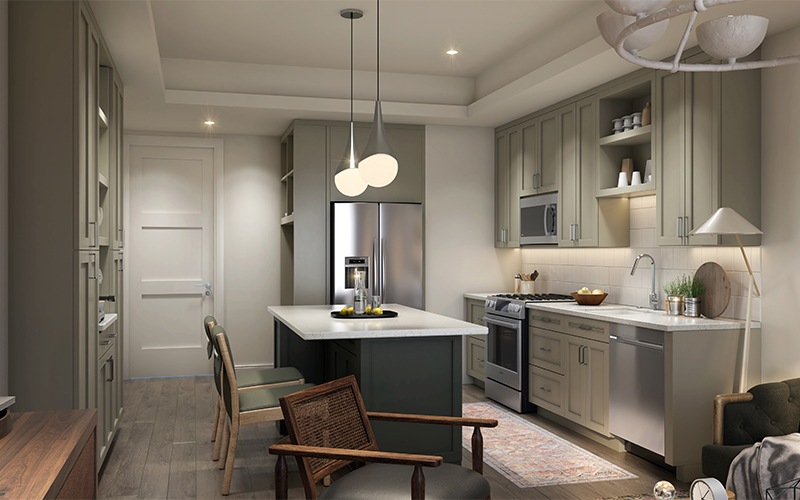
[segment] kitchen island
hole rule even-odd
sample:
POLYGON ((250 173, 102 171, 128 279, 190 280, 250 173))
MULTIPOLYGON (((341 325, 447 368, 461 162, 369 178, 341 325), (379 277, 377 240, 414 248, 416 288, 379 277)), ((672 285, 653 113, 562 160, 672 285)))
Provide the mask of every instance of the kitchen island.
MULTIPOLYGON (((267 309, 274 316, 275 366, 294 366, 302 372, 308 382, 320 383, 350 374, 355 375, 367 410, 372 411, 461 416, 462 337, 466 335, 486 335, 487 327, 396 304, 385 304, 383 309, 398 312, 395 318, 332 318, 330 313, 342 307, 333 305, 293 306, 271 306, 267 309)), ((381 450, 441 455, 448 462, 461 463, 461 429, 456 427, 374 421, 373 426, 381 450)))

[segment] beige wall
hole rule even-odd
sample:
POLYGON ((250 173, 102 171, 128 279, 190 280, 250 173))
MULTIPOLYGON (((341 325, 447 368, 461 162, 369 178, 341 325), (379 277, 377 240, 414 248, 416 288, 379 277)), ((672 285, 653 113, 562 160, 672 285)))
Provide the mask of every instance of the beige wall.
POLYGON ((0 201, 0 255, 0 395, 7 394, 8 386, 8 324, 7 320, 8 294, 8 207, 6 201, 8 197, 8 114, 7 90, 8 72, 8 6, 7 1, 3 0, 0 3, 0 201))
MULTIPOLYGON (((766 381, 800 377, 800 330, 797 325, 800 300, 800 264, 798 257, 800 245, 800 151, 798 136, 800 130, 800 64, 762 70, 762 229, 763 282, 762 378, 766 381)), ((800 46, 800 27, 767 39, 762 48, 762 58, 796 55, 800 46)))
POLYGON ((225 327, 231 337, 237 365, 273 365, 273 331, 272 318, 266 307, 271 304, 280 304, 280 274, 278 268, 280 261, 280 232, 279 217, 281 213, 280 152, 279 138, 256 136, 224 136, 224 217, 225 327))
POLYGON ((519 260, 519 252, 515 250, 495 249, 493 244, 494 222, 494 129, 444 126, 426 126, 425 236, 426 244, 426 310, 456 318, 464 318, 464 293, 503 290, 511 283, 519 260))

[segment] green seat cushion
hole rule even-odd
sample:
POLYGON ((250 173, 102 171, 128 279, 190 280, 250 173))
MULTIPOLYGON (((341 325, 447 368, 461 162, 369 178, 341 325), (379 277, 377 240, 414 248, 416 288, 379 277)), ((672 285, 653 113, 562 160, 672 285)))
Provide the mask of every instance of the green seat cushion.
POLYGON ((247 391, 239 392, 239 400, 240 412, 279 407, 279 398, 314 386, 314 384, 300 384, 295 385, 276 387, 268 387, 247 391))
MULTIPOLYGON (((348 473, 334 481, 330 487, 318 486, 319 499, 375 500, 387 499, 410 498, 413 466, 371 463, 348 473)), ((449 499, 490 499, 490 485, 484 476, 468 468, 452 464, 445 463, 438 467, 422 467, 425 478, 425 496, 426 500, 449 499)))
POLYGON ((304 378, 301 372, 293 367, 282 367, 278 368, 266 369, 236 370, 237 385, 241 388, 245 388, 294 381, 298 381, 304 378))
POLYGON ((726 484, 727 477, 730 466, 736 456, 742 451, 751 447, 753 445, 735 445, 729 446, 712 444, 703 446, 701 458, 702 464, 702 472, 707 477, 713 477, 719 480, 723 485, 726 484))

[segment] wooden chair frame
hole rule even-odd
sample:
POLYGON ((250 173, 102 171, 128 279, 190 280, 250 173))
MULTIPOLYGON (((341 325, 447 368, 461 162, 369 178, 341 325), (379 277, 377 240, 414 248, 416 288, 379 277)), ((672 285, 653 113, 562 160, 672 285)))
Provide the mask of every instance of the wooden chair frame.
MULTIPOLYGON (((222 447, 222 440, 217 440, 217 436, 222 436, 225 420, 221 417, 225 412, 224 402, 219 392, 217 392, 211 438, 211 441, 215 443, 212 452, 212 460, 215 461, 219 460, 222 447)), ((217 324, 216 319, 210 315, 204 319, 204 326, 209 342, 209 348, 210 358, 213 358, 214 370, 217 371, 217 363, 222 363, 219 353, 212 339, 212 331, 217 324)), ((293 385, 299 385, 305 383, 305 378, 276 383, 250 386, 244 387, 239 387, 239 391, 245 391, 267 387, 279 387, 293 385)))
MULTIPOLYGON (((217 325, 212 331, 216 338, 223 364, 223 377, 227 379, 231 397, 225 398, 222 393, 222 414, 220 419, 223 423, 222 430, 222 445, 219 468, 225 470, 221 492, 225 495, 229 494, 234 466, 234 462, 238 441, 240 425, 254 423, 283 420, 283 414, 280 406, 248 411, 240 411, 239 400, 239 391, 236 378, 235 368, 233 364, 224 329, 217 325), (230 412, 224 407, 226 399, 230 399, 231 405, 230 412)), ((223 380, 222 388, 224 393, 226 385, 223 380)))
POLYGON ((278 443, 270 446, 269 453, 278 456, 275 468, 276 486, 276 499, 284 499, 288 498, 288 468, 285 456, 293 456, 297 459, 307 499, 316 499, 318 495, 316 483, 322 479, 352 462, 368 462, 404 465, 415 467, 410 482, 412 499, 425 499, 425 479, 422 467, 438 467, 444 459, 440 456, 403 453, 383 452, 378 449, 369 421, 385 421, 473 427, 472 441, 472 470, 483 474, 483 441, 481 427, 497 427, 497 421, 493 419, 478 419, 458 417, 405 414, 366 411, 354 376, 350 375, 346 377, 280 398, 281 405, 292 443, 278 443), (293 410, 293 404, 316 398, 327 393, 332 393, 348 386, 353 388, 360 418, 364 422, 369 441, 359 449, 334 448, 306 446, 296 442, 296 415, 293 410), (335 460, 328 465, 314 472, 309 462, 309 458, 322 458, 335 460))
POLYGON ((747 392, 743 393, 720 394, 714 397, 712 433, 712 443, 716 445, 725 445, 724 440, 724 413, 726 405, 732 403, 739 403, 752 401, 754 397, 752 393, 747 392))

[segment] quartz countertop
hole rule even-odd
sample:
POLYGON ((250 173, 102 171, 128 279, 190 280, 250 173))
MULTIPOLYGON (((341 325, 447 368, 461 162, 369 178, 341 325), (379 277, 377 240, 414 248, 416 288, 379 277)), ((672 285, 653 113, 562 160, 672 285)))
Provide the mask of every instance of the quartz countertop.
MULTIPOLYGON (((663 310, 657 311, 618 304, 602 304, 598 306, 583 306, 576 303, 529 303, 526 307, 530 309, 552 312, 614 323, 622 324, 672 332, 705 330, 704 331, 740 329, 745 328, 745 321, 727 318, 710 319, 668 315, 663 310)), ((761 327, 760 323, 753 321, 750 328, 756 329, 761 327)))
POLYGON ((340 310, 342 305, 269 306, 268 311, 278 320, 294 331, 298 336, 305 340, 361 339, 446 336, 483 335, 487 334, 487 327, 398 304, 384 304, 383 309, 397 312, 398 316, 393 318, 337 319, 330 316, 330 312, 340 310))
POLYGON ((464 293, 463 296, 464 298, 478 300, 485 300, 487 296, 491 295, 495 295, 503 292, 489 292, 485 293, 464 293))

